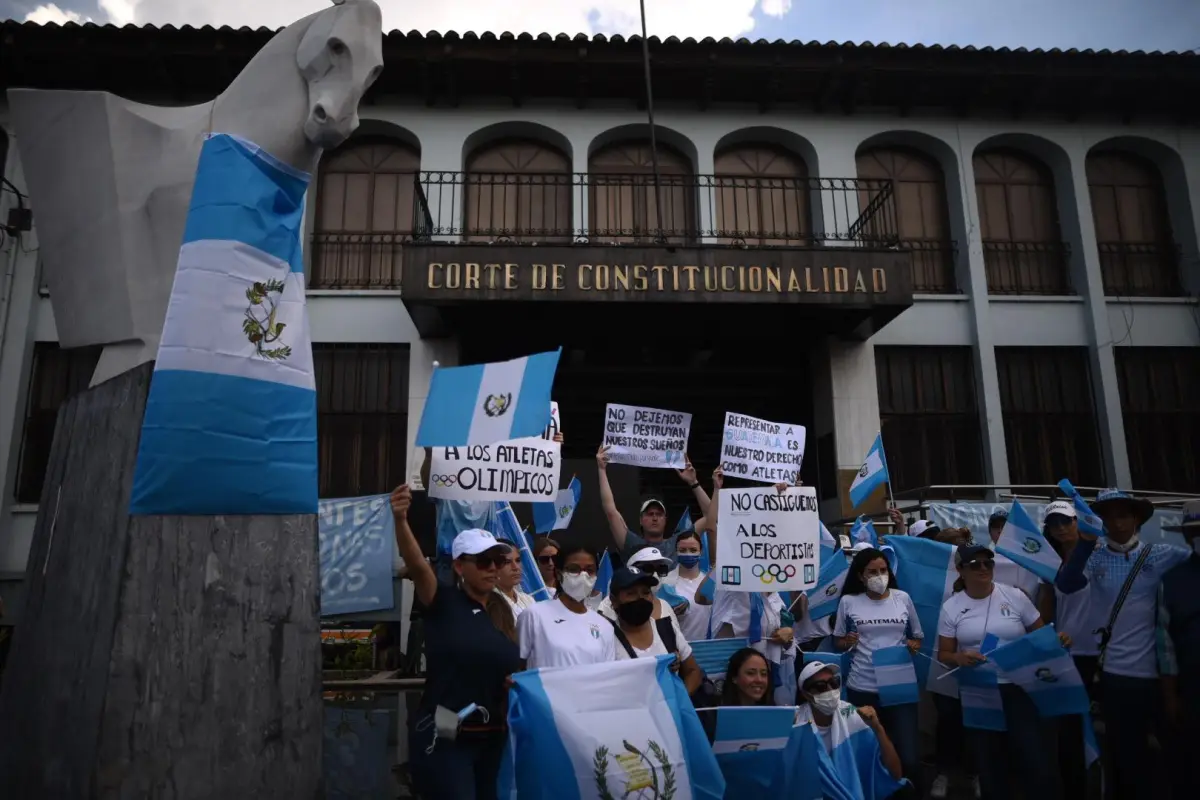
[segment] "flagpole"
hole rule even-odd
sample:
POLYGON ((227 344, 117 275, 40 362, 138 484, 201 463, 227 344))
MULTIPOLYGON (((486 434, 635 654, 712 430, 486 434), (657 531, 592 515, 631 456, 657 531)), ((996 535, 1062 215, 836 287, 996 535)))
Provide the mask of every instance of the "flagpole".
POLYGON ((877 433, 877 438, 880 443, 881 460, 888 475, 887 486, 888 500, 892 509, 896 506, 892 490, 890 478, 890 469, 887 462, 886 451, 883 445, 882 440, 881 429, 877 433))

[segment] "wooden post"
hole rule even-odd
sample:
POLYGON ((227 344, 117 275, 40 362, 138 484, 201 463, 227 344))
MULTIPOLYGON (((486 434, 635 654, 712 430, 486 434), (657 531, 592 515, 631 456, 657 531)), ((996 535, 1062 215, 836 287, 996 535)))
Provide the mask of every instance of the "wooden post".
POLYGON ((228 798, 315 798, 321 796, 322 705, 320 668, 318 547, 315 516, 131 517, 127 514, 139 436, 153 365, 143 364, 69 400, 59 414, 26 574, 28 602, 14 640, 0 698, 0 777, 5 795, 26 800, 115 797, 228 798))

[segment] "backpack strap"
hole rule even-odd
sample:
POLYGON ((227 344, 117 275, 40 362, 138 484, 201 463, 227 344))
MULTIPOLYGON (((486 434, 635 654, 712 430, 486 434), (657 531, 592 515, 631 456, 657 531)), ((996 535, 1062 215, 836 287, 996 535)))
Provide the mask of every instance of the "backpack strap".
POLYGON ((678 644, 674 626, 670 617, 665 616, 655 621, 655 623, 659 637, 668 653, 673 654, 678 654, 678 644))
POLYGON ((606 617, 614 629, 615 636, 619 644, 624 648, 630 659, 635 659, 638 657, 634 649, 616 622, 606 617))

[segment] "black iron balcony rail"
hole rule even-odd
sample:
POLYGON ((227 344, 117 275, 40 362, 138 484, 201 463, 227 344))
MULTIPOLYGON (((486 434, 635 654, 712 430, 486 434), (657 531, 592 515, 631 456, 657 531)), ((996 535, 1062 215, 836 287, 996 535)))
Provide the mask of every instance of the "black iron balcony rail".
POLYGON ((310 288, 370 289, 398 286, 405 243, 430 241, 561 244, 674 245, 726 244, 759 247, 896 247, 898 242, 894 187, 891 181, 844 178, 661 175, 657 185, 650 174, 608 173, 524 173, 427 171, 413 174, 411 212, 400 212, 399 218, 412 217, 406 230, 380 231, 318 230, 312 241, 310 288))
POLYGON ((988 290, 990 294, 1031 295, 1074 295, 1070 278, 1070 248, 1066 243, 1053 241, 1042 242, 993 240, 985 239, 982 244, 988 290))
POLYGON ((1170 243, 1155 243, 1105 242, 1098 242, 1099 258, 1105 294, 1109 296, 1130 297, 1175 297, 1183 294, 1180 278, 1180 251, 1177 245, 1170 243))

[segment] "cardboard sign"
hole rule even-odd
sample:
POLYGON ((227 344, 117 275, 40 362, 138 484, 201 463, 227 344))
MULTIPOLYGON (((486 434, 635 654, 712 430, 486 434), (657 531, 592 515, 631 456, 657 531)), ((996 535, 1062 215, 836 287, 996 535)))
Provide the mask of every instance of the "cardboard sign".
POLYGON ((781 494, 774 487, 754 488, 724 488, 719 492, 718 541, 716 581, 718 587, 732 591, 750 592, 796 591, 814 588, 817 584, 820 563, 819 554, 820 526, 815 488, 792 486, 781 494))
POLYGON ((721 466, 726 477, 737 477, 752 481, 774 484, 778 483, 795 484, 801 468, 806 440, 806 429, 802 426, 771 422, 727 411, 722 439, 721 466))
POLYGON ((691 422, 691 414, 643 407, 608 404, 605 411, 604 445, 609 448, 610 463, 652 468, 667 468, 682 469, 687 465, 685 457, 691 422))
POLYGON ((464 447, 434 448, 430 467, 429 496, 440 499, 478 501, 542 502, 554 500, 558 493, 561 467, 560 444, 536 436, 484 445, 473 445, 464 447))

